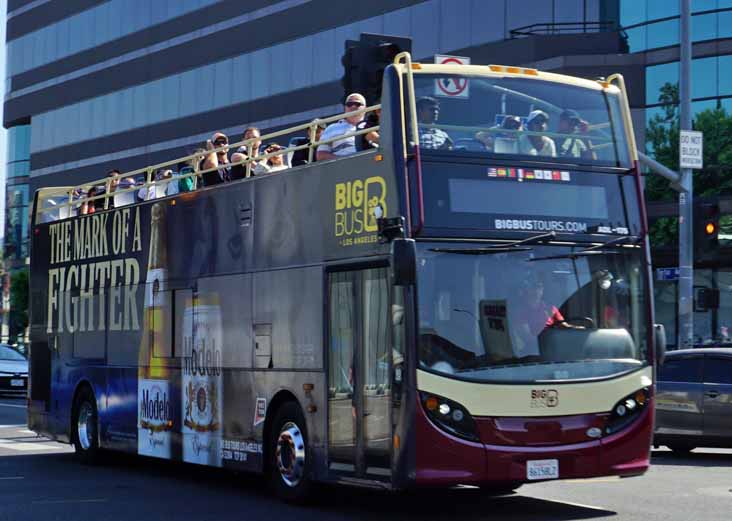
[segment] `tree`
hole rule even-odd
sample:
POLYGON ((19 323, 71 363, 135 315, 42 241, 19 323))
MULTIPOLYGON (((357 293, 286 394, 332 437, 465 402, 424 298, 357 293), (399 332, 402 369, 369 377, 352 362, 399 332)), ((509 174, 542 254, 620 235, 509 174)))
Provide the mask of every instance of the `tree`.
POLYGON ((29 278, 27 269, 22 269, 11 274, 9 325, 9 334, 11 341, 17 338, 18 335, 24 334, 29 322, 28 316, 29 294, 29 278))
MULTIPOLYGON (((695 197, 716 196, 722 194, 732 194, 732 115, 719 107, 715 109, 707 109, 697 114, 693 122, 693 129, 704 132, 703 169, 695 171, 693 177, 695 197)), ((666 83, 661 87, 658 100, 661 104, 661 113, 654 116, 648 123, 646 131, 646 147, 655 159, 672 170, 678 171, 679 167, 678 147, 679 139, 679 95, 678 84, 666 83)), ((656 221, 650 228, 652 245, 666 245, 676 243, 678 235, 677 218, 664 218, 656 221)), ((646 198, 650 201, 676 200, 677 194, 666 179, 656 175, 646 176, 646 198)))

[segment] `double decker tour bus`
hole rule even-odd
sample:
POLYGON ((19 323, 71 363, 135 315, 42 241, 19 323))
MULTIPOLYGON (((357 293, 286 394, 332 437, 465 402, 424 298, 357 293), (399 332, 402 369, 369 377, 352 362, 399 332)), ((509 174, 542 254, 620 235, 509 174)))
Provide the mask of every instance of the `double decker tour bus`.
MULTIPOLYGON (((93 460, 102 449, 266 474, 279 495, 292 501, 307 498, 312 483, 325 481, 393 489, 464 484, 505 491, 536 480, 642 474, 648 467, 653 421, 653 367, 660 353, 654 332, 645 217, 629 110, 621 76, 600 82, 512 67, 413 64, 405 52, 385 71, 382 95, 380 108, 379 148, 253 178, 249 159, 243 180, 141 202, 123 201, 132 188, 113 190, 108 177, 104 194, 79 200, 89 186, 40 189, 35 196, 32 227, 29 425, 36 432, 73 445, 82 460, 93 460), (78 215, 80 204, 102 203, 94 214, 78 215)), ((291 147, 313 154, 315 125, 308 124, 262 137, 266 140, 309 130, 312 143, 291 147)), ((122 176, 144 175, 148 191, 165 182, 153 175, 162 164, 122 176)))

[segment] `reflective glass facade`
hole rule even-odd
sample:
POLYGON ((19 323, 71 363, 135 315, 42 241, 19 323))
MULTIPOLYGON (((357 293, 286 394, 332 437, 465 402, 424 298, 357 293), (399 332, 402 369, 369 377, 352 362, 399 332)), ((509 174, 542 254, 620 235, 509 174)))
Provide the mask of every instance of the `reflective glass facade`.
POLYGON ((213 4, 218 0, 110 0, 101 4, 30 33, 8 43, 9 60, 7 66, 6 75, 12 76, 111 41, 213 4))
MULTIPOLYGON (((631 52, 635 52, 677 45, 679 41, 679 5, 677 1, 661 0, 620 0, 620 25, 625 28, 628 35, 631 52)), ((697 42, 732 37, 732 0, 692 0, 692 41, 697 42)))
MULTIPOLYGON (((678 61, 668 62, 669 56, 678 56, 679 31, 679 2, 662 0, 620 0, 620 24, 626 28, 631 52, 643 52, 646 56, 645 79, 645 114, 647 123, 664 114, 659 98, 662 86, 668 83, 674 85, 679 83, 680 67, 678 61)), ((691 75, 692 119, 704 111, 722 108, 732 115, 732 55, 726 46, 717 43, 732 36, 732 0, 692 0, 691 37, 693 42, 691 75)), ((694 287, 717 288, 720 292, 720 305, 718 309, 694 310, 694 344, 701 345, 732 343, 732 270, 719 259, 719 266, 712 268, 696 266, 694 272, 694 287)), ((668 346, 678 347, 678 281, 656 280, 654 284, 656 321, 666 327, 668 346)), ((705 147, 713 146, 713 140, 705 142, 705 147)), ((658 267, 669 267, 669 259, 658 267)), ((649 144, 647 152, 653 154, 649 144)), ((661 251, 662 245, 656 244, 657 248, 661 251)))
POLYGON ((29 195, 30 149, 30 125, 12 127, 7 133, 8 147, 6 170, 6 198, 5 205, 6 209, 5 224, 4 254, 6 265, 12 269, 25 264, 24 260, 28 255, 28 217, 29 195))
MULTIPOLYGON (((27 212, 28 199, 37 186, 74 184, 100 177, 110 166, 127 170, 190 153, 217 129, 235 135, 250 124, 267 129, 292 125, 338 111, 342 94, 339 81, 343 73, 341 59, 346 39, 358 39, 360 33, 377 33, 411 37, 413 56, 428 61, 437 53, 455 53, 507 38, 512 29, 533 24, 599 21, 602 0, 526 0, 376 0, 358 3, 322 0, 106 0, 79 12, 69 12, 67 0, 52 0, 34 5, 29 4, 8 13, 8 26, 5 125, 12 128, 8 170, 8 212, 27 212), (33 10, 40 9, 50 21, 40 28, 33 10)), ((7 218, 23 237, 27 234, 27 219, 7 218)), ((23 252, 23 241, 14 251, 23 252)))

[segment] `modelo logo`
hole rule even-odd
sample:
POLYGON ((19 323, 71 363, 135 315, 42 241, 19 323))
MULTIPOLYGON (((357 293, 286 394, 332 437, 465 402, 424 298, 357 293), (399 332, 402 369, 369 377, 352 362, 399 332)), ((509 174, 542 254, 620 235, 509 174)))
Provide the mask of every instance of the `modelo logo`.
POLYGON ((531 408, 549 408, 558 407, 559 399, 558 391, 553 389, 536 389, 531 391, 531 400, 530 404, 531 408))
POLYGON ((152 423, 166 424, 172 421, 172 416, 171 405, 168 399, 167 393, 163 391, 157 386, 154 386, 150 389, 146 389, 142 391, 142 397, 140 406, 141 418, 152 423))
POLYGON ((377 232, 377 226, 376 219, 387 215, 387 207, 386 203, 387 189, 385 180, 379 176, 368 177, 365 181, 358 180, 335 184, 335 236, 342 239, 340 243, 346 245, 376 242, 375 234, 372 240, 359 241, 357 236, 370 232, 377 232), (354 238, 350 241, 346 239, 354 238))
MULTIPOLYGON (((203 339, 199 342, 198 349, 191 345, 190 350, 190 356, 184 357, 184 374, 194 376, 221 376, 222 357, 221 351, 216 349, 215 340, 208 343, 203 339)), ((193 344, 193 338, 187 336, 185 340, 188 343, 193 344)))

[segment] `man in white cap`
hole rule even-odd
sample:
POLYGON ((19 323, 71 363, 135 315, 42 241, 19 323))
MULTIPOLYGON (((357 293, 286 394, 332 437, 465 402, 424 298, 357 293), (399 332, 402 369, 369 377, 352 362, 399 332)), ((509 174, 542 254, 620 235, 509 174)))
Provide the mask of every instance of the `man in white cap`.
POLYGON ((554 141, 547 136, 538 134, 547 131, 549 118, 548 114, 541 110, 534 110, 528 115, 526 127, 530 135, 522 134, 519 140, 519 154, 526 155, 553 157, 557 157, 556 147, 554 141))
MULTIPOLYGON (((324 143, 318 146, 316 154, 317 161, 321 161, 349 155, 356 153, 355 140, 355 136, 351 136, 345 138, 324 143)), ((339 136, 357 131, 357 126, 363 119, 363 113, 340 120, 328 126, 322 134, 319 140, 323 141, 335 138, 339 136)), ((366 103, 364 96, 358 93, 353 93, 348 95, 345 101, 345 112, 351 112, 356 111, 365 107, 366 103)))

